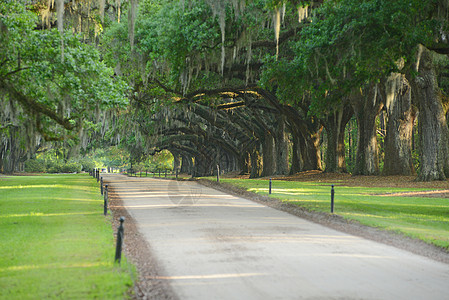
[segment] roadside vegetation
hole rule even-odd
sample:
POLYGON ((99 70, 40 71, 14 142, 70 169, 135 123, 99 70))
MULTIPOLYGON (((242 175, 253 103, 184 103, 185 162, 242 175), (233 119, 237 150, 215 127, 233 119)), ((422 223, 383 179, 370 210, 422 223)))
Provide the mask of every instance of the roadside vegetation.
POLYGON ((134 267, 123 258, 120 266, 114 263, 115 248, 113 231, 111 227, 111 217, 103 217, 103 201, 95 181, 87 174, 53 175, 0 177, 0 226, 2 233, 0 264, 0 299, 124 299, 133 283, 134 267))
MULTIPOLYGON (((334 213, 347 219, 356 221, 368 226, 375 227, 400 233, 413 238, 417 238, 429 243, 449 250, 449 202, 447 198, 439 198, 438 194, 433 197, 423 197, 421 192, 430 190, 426 188, 384 187, 348 186, 343 181, 337 180, 333 182, 305 182, 278 180, 272 180, 272 197, 303 207, 309 210, 314 211, 330 213, 331 193, 331 185, 335 184, 335 200, 334 213), (413 196, 412 192, 416 192, 417 196, 413 196)), ((222 178, 220 182, 226 183, 242 187, 249 191, 268 196, 269 190, 269 180, 222 178)))

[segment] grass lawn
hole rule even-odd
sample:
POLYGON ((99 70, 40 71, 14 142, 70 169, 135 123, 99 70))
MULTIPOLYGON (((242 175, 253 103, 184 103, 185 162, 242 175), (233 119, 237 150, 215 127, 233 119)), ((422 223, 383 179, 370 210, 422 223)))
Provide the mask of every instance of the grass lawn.
MULTIPOLYGON (((424 189, 357 187, 344 186, 344 182, 335 182, 335 200, 334 213, 348 219, 356 220, 366 225, 399 232, 408 236, 418 238, 449 250, 449 199, 443 198, 409 197, 391 195, 387 196, 380 196, 379 194, 419 191, 424 189)), ((330 199, 331 183, 273 180, 271 196, 306 208, 310 210, 330 213, 330 199)), ((261 194, 268 194, 269 186, 269 180, 245 179, 235 179, 223 178, 219 181, 246 188, 250 191, 261 194)))
POLYGON ((0 244, 0 299, 123 299, 132 283, 135 268, 122 259, 121 266, 114 264, 115 245, 110 216, 103 217, 103 200, 96 181, 87 174, 77 175, 52 175, 0 177, 0 224, 2 240, 0 244))

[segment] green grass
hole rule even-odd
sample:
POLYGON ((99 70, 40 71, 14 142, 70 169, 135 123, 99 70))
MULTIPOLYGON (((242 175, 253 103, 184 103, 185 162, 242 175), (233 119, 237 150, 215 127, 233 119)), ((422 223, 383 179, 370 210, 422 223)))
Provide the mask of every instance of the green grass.
MULTIPOLYGON (((352 187, 344 186, 343 182, 335 182, 335 200, 334 213, 348 219, 355 220, 365 225, 376 227, 401 233, 408 236, 420 239, 443 248, 449 249, 449 199, 442 198, 409 197, 391 196, 385 197, 377 194, 420 191, 425 189, 352 187)), ((301 206, 313 211, 330 212, 330 198, 331 184, 318 182, 301 182, 273 180, 271 196, 287 202, 301 206)), ((246 188, 250 191, 261 194, 268 194, 269 180, 241 179, 231 179, 223 178, 219 181, 246 188)))
POLYGON ((121 266, 114 264, 115 245, 110 217, 103 217, 103 201, 96 181, 86 174, 78 175, 56 175, 0 177, 0 225, 1 231, 0 254, 0 299, 123 299, 132 283, 132 277, 135 271, 133 267, 123 259, 121 266))

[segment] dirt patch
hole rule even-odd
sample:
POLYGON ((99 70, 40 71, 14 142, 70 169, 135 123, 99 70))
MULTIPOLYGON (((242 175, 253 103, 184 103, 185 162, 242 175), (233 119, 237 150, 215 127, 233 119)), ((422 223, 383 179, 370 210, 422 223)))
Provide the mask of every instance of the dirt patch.
POLYGON ((136 266, 138 273, 138 279, 134 283, 133 291, 130 291, 132 299, 178 299, 167 282, 157 279, 159 277, 161 268, 153 256, 151 248, 139 231, 134 220, 123 206, 122 200, 118 197, 113 188, 109 189, 109 206, 113 216, 113 227, 115 234, 119 224, 119 218, 124 215, 125 219, 124 225, 125 231, 125 237, 123 250, 127 258, 136 266))
POLYGON ((449 198, 449 190, 432 190, 430 191, 409 192, 393 193, 377 194, 373 194, 377 196, 389 197, 393 196, 408 197, 420 197, 441 198, 449 198))

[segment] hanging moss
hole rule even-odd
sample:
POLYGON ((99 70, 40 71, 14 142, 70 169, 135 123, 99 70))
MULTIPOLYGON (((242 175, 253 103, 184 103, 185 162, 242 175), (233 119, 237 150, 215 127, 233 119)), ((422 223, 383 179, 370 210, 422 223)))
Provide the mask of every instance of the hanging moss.
POLYGON ((137 0, 130 0, 129 8, 128 13, 128 34, 130 42, 131 48, 132 50, 134 46, 135 27, 135 23, 137 12, 137 0))

